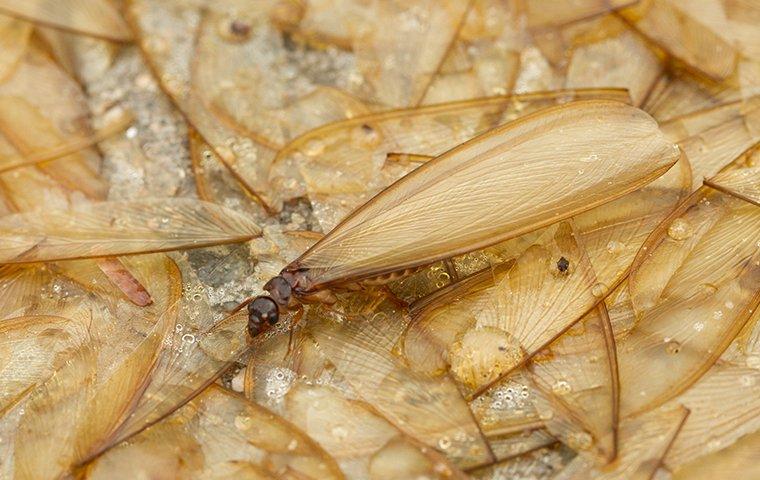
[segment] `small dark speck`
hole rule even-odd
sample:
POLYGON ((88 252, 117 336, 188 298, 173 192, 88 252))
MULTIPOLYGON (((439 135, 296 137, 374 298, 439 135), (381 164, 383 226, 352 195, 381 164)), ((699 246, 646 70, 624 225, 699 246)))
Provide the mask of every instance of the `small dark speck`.
POLYGON ((508 351, 507 350, 506 346, 500 345, 499 347, 498 345, 498 350, 502 352, 508 351))
POLYGON ((251 26, 247 23, 243 21, 239 20, 233 20, 230 25, 230 30, 233 35, 243 38, 248 36, 251 30, 251 26))
POLYGON ((570 263, 565 257, 561 257, 557 262, 557 268, 559 272, 564 273, 568 271, 570 264, 570 263))

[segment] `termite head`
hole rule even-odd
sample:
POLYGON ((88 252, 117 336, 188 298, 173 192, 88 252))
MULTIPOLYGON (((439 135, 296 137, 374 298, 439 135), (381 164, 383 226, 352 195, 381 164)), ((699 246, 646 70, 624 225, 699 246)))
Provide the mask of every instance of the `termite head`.
POLYGON ((267 296, 259 296, 247 305, 248 313, 248 332, 251 337, 255 337, 265 329, 267 325, 273 325, 277 323, 279 319, 279 310, 278 306, 272 298, 267 296))
POLYGON ((259 334, 267 325, 275 325, 279 320, 280 310, 286 310, 291 300, 292 294, 292 287, 289 281, 282 276, 276 276, 270 280, 264 285, 264 289, 268 291, 270 295, 256 297, 253 301, 248 304, 248 331, 252 338, 259 334))

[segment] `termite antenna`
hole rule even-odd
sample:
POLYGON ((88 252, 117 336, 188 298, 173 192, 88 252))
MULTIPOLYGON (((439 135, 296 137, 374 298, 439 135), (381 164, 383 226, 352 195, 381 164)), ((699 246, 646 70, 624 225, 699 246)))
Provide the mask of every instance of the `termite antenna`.
POLYGON ((248 315, 248 325, 247 327, 249 335, 253 338, 263 331, 269 325, 275 325, 279 320, 279 308, 276 302, 270 296, 259 296, 247 305, 248 315))

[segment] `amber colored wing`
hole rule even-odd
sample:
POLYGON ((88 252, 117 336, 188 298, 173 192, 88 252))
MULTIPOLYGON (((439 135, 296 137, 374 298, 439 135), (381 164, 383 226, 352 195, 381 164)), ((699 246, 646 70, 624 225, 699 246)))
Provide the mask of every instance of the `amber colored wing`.
POLYGON ((15 0, 0 0, 0 10, 5 14, 29 20, 33 22, 52 26, 74 32, 116 41, 131 41, 131 32, 116 8, 107 1, 101 0, 25 0, 20 2, 15 0))
POLYGON ((430 263, 443 258, 485 247, 555 222, 615 199, 650 182, 664 173, 678 158, 679 152, 661 133, 655 121, 642 111, 618 102, 596 100, 572 103, 544 110, 493 130, 461 145, 424 165, 392 185, 356 211, 288 268, 310 269, 314 287, 374 276, 430 263))

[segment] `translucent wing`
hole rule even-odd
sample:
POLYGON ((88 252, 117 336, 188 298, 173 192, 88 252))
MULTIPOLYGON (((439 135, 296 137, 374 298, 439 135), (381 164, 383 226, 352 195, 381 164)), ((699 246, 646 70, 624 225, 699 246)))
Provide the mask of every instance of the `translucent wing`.
POLYGON ((616 102, 588 101, 574 103, 541 111, 476 138, 424 165, 394 184, 354 213, 294 263, 292 267, 310 269, 314 286, 367 277, 420 265, 490 245, 558 221, 619 197, 648 183, 662 174, 677 160, 678 152, 663 136, 652 119, 639 110, 616 102), (628 160, 619 162, 621 154, 628 160))
MULTIPOLYGON (((86 120, 90 115, 86 97, 80 86, 40 48, 31 44, 11 75, 0 86, 0 152, 1 168, 17 163, 18 157, 30 156, 58 147, 70 140, 75 142, 92 135, 86 120)), ((29 205, 39 206, 41 202, 40 189, 51 192, 50 197, 54 196, 55 188, 38 185, 49 179, 60 184, 59 188, 80 192, 90 199, 105 199, 107 186, 97 173, 100 160, 97 150, 83 148, 37 168, 23 170, 11 175, 4 173, 0 178, 15 207, 20 210, 27 210, 29 205)), ((48 198, 44 208, 50 208, 53 198, 48 198)))
POLYGON ((716 174, 725 166, 760 140, 760 97, 754 97, 746 101, 737 101, 678 117, 664 123, 662 129, 672 141, 676 142, 688 158, 693 171, 693 189, 698 188, 704 178, 709 178, 716 174))
POLYGON ((731 365, 716 365, 695 385, 677 398, 673 403, 680 403, 690 410, 690 416, 665 459, 665 465, 671 470, 676 472, 698 458, 726 447, 730 445, 742 437, 760 429, 760 417, 756 414, 760 408, 760 397, 757 392, 760 381, 760 371, 754 368, 731 365))
POLYGON ((259 234, 259 228, 244 216, 220 206, 190 199, 166 199, 131 202, 111 202, 81 205, 68 210, 56 211, 42 211, 6 216, 0 220, 0 231, 4 234, 0 243, 0 263, 20 263, 152 252, 247 241, 259 234))
MULTIPOLYGON (((572 88, 606 87, 613 86, 627 88, 634 106, 640 105, 649 93, 661 75, 663 67, 659 59, 637 35, 614 22, 613 24, 604 26, 611 31, 610 37, 577 45, 572 49, 565 82, 565 87, 572 88)), ((549 8, 546 13, 554 14, 553 9, 549 8)))
POLYGON ((528 367, 538 388, 544 392, 537 403, 538 410, 549 432, 575 450, 598 457, 602 463, 612 461, 617 454, 618 445, 617 438, 618 433, 619 383, 614 338, 608 315, 602 303, 532 360, 528 367))
POLYGON ((463 478, 464 474, 443 455, 409 436, 395 426, 376 409, 362 400, 347 381, 324 356, 313 339, 302 330, 294 330, 293 348, 288 356, 290 333, 286 327, 268 333, 254 341, 245 374, 244 384, 246 396, 252 400, 276 411, 286 419, 296 425, 321 445, 338 463, 344 473, 352 478, 408 478, 423 472, 431 478, 463 478), (397 461, 402 456, 406 461, 397 461))
POLYGON ((673 118, 739 99, 743 97, 741 90, 726 83, 717 84, 713 82, 706 82, 682 69, 673 69, 663 73, 647 96, 641 108, 648 112, 660 122, 668 121, 673 118))
POLYGON ((429 105, 460 100, 474 99, 506 94, 512 91, 520 66, 520 54, 521 42, 516 40, 524 31, 517 4, 503 2, 499 0, 475 0, 471 3, 464 22, 440 67, 430 83, 420 105, 429 105))
POLYGON ((138 43, 152 69, 156 71, 163 88, 191 124, 214 149, 220 159, 247 191, 262 202, 267 190, 265 170, 274 155, 274 151, 243 134, 216 118, 193 84, 192 74, 195 48, 202 11, 194 4, 183 4, 168 8, 169 2, 150 0, 136 0, 129 3, 128 11, 138 39, 138 43), (177 45, 181 43, 184 48, 166 48, 167 45, 177 45))
POLYGON ((722 191, 754 204, 760 206, 760 167, 749 167, 723 171, 706 181, 705 179, 705 184, 711 187, 722 191))
POLYGON ((3 16, 0 20, 0 81, 3 81, 7 76, 11 75, 27 48, 32 31, 32 27, 29 23, 16 19, 3 16))
POLYGON ((433 2, 429 0, 415 0, 403 3, 377 2, 373 18, 357 38, 357 42, 353 45, 359 70, 364 74, 378 103, 397 108, 417 105, 423 97, 433 77, 438 70, 463 23, 471 1, 448 0, 433 2))
POLYGON ((400 359, 393 354, 393 347, 403 327, 398 310, 390 304, 366 311, 349 314, 346 322, 340 325, 328 320, 310 322, 308 329, 327 359, 336 366, 337 370, 360 397, 373 406, 395 426, 413 438, 440 451, 461 467, 474 466, 492 461, 492 455, 470 411, 453 382, 415 372, 404 366, 400 359))
POLYGON ((573 217, 573 223, 578 234, 578 242, 584 249, 596 277, 597 287, 604 295, 625 277, 635 256, 650 234, 675 208, 689 193, 691 186, 691 169, 686 156, 682 155, 676 165, 655 181, 618 199, 573 217))
POLYGON ((2 361, 0 372, 0 384, 3 388, 0 392, 0 418, 35 387, 49 378, 61 365, 70 349, 86 342, 86 325, 77 318, 68 318, 36 315, 3 320, 0 326, 2 334, 0 344, 0 354, 2 361))
POLYGON ((0 0, 0 10, 7 14, 20 17, 32 21, 80 33, 117 41, 129 41, 131 37, 131 32, 117 10, 107 0, 27 0, 20 2, 13 0, 0 0))
MULTIPOLYGON (((282 33, 271 25, 272 10, 276 8, 278 2, 269 2, 269 9, 263 5, 236 20, 250 30, 236 39, 234 32, 225 33, 224 28, 232 29, 229 8, 237 3, 242 12, 247 6, 246 1, 230 1, 222 8, 214 8, 213 2, 207 5, 207 11, 201 16, 192 62, 193 87, 203 104, 221 123, 269 148, 278 149, 302 133, 323 124, 367 113, 368 109, 359 99, 336 87, 335 81, 323 80, 293 59, 288 58, 288 46, 282 42, 282 33)), ((315 49, 307 54, 323 57, 323 61, 328 62, 327 54, 315 49)), ((339 70, 335 76, 345 73, 339 70)))
POLYGON ((723 476, 727 478, 760 477, 760 467, 757 462, 757 453, 760 449, 760 432, 756 432, 747 435, 738 440, 735 444, 698 459, 675 471, 673 476, 674 480, 709 480, 723 476))
POLYGON ((344 472, 351 476, 360 477, 368 474, 370 478, 405 478, 422 472, 431 478, 466 478, 463 474, 442 455, 426 447, 402 433, 386 420, 358 401, 346 399, 336 390, 327 386, 299 384, 291 388, 285 399, 286 417, 316 441, 339 462, 344 472))
POLYGON ((409 171, 410 165, 387 158, 394 152, 437 156, 490 129, 546 107, 577 100, 597 98, 628 102, 626 91, 615 89, 590 89, 533 93, 449 103, 412 109, 397 110, 364 116, 321 127, 305 134, 292 142, 279 152, 273 163, 269 180, 274 184, 294 183, 294 171, 314 206, 315 213, 325 231, 330 230, 353 210, 409 171))
MULTIPOLYGON (((125 113, 103 128, 84 138, 67 139, 56 145, 52 142, 48 145, 34 145, 35 150, 28 150, 25 155, 11 155, 0 158, 0 173, 19 168, 55 160, 66 157, 79 151, 93 146, 101 141, 126 129, 134 120, 131 114, 125 113), (41 147, 47 147, 40 150, 36 149, 41 147)), ((20 119, 18 110, 11 110, 10 114, 16 115, 13 121, 21 123, 23 127, 36 126, 29 136, 34 135, 39 142, 40 133, 33 131, 39 129, 44 122, 38 118, 20 119)), ((7 102, 4 107, 8 108, 7 102)))
POLYGON ((688 415, 688 411, 681 407, 661 409, 623 421, 620 426, 620 441, 621 449, 617 458, 611 463, 600 467, 596 466, 585 457, 579 455, 553 478, 560 480, 566 480, 591 478, 605 480, 620 479, 632 479, 640 480, 651 479, 672 444, 688 415))
POLYGON ((272 479, 276 478, 323 479, 339 480, 345 478, 333 459, 314 441, 293 425, 272 412, 218 386, 212 386, 195 400, 164 421, 101 456, 88 467, 88 479, 114 478, 114 472, 130 472, 125 478, 141 475, 152 478, 159 478, 181 474, 188 477, 272 479))
POLYGON ((687 388, 711 366, 741 330, 760 301, 760 278, 759 255, 760 211, 756 206, 720 193, 710 193, 703 188, 677 209, 650 237, 634 263, 629 281, 630 298, 635 316, 635 325, 625 336, 617 341, 622 391, 621 412, 625 415, 648 410, 668 400, 687 388), (645 379, 639 374, 643 364, 653 373, 645 379))
POLYGON ((701 5, 694 6, 671 0, 656 0, 651 2, 643 2, 621 13, 635 28, 652 41, 693 70, 719 81, 728 78, 734 71, 737 65, 740 53, 733 42, 722 38, 720 31, 703 18, 721 14, 701 5))
POLYGON ((441 368, 441 361, 450 367, 455 378, 461 382, 468 392, 477 395, 517 368, 560 335, 592 308, 598 299, 592 292, 595 281, 590 265, 576 242, 570 225, 564 222, 557 226, 546 229, 543 240, 536 242, 515 259, 514 265, 499 266, 493 272, 489 269, 459 284, 455 284, 446 294, 428 301, 428 306, 414 312, 414 320, 404 337, 404 353, 408 360, 420 370, 441 368), (440 360, 427 361, 432 352, 438 353, 440 360), (568 267, 557 267, 563 258, 568 267))
POLYGON ((0 267, 0 289, 5 293, 0 298, 0 320, 20 316, 26 314, 30 306, 34 304, 35 299, 41 296, 53 278, 50 272, 38 265, 24 266, 11 265, 0 267))
POLYGON ((636 0, 585 0, 568 3, 557 3, 550 0, 529 0, 525 2, 525 11, 528 27, 534 29, 559 26, 607 13, 636 3, 636 0))
POLYGON ((163 341, 166 329, 172 324, 171 315, 164 316, 138 345, 127 354, 116 352, 106 339, 101 337, 109 328, 110 319, 96 307, 90 314, 87 341, 68 355, 63 365, 46 381, 32 391, 22 407, 26 413, 21 419, 14 441, 14 469, 17 478, 56 478, 73 468, 108 441, 115 430, 126 416, 146 385, 163 341), (57 462, 48 462, 49 458, 56 458, 57 462), (51 426, 56 434, 49 434, 51 426))

